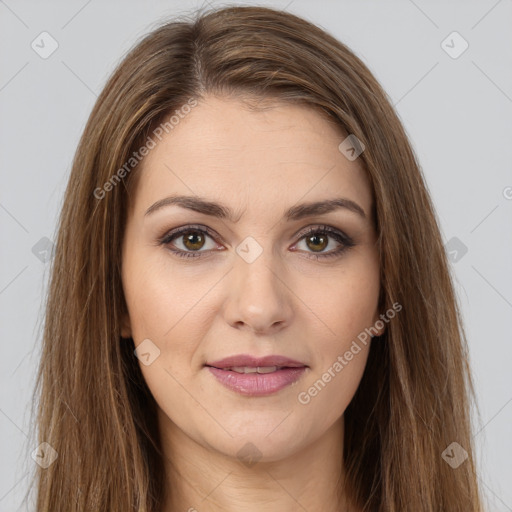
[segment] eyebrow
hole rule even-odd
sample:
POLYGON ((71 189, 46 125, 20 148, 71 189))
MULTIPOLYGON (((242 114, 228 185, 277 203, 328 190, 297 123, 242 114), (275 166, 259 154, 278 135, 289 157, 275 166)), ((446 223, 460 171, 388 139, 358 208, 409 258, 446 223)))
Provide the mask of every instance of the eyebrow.
MULTIPOLYGON (((173 195, 160 200, 156 202, 146 210, 145 217, 165 207, 174 205, 200 213, 235 223, 241 218, 243 212, 236 213, 230 208, 224 205, 195 196, 173 195)), ((364 219, 366 219, 366 215, 363 209, 355 202, 346 198, 334 198, 325 200, 305 203, 293 206, 286 211, 284 215, 285 220, 290 221, 294 221, 317 215, 326 214, 339 209, 345 209, 357 214, 364 219)))

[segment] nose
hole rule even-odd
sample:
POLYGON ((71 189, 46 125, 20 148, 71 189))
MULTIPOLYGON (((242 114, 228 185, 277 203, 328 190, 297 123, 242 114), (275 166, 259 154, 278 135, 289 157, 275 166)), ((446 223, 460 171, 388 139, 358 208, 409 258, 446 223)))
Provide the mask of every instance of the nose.
POLYGON ((272 256, 268 251, 264 251, 257 259, 249 263, 242 258, 237 256, 227 284, 228 288, 224 311, 226 321, 234 328, 249 330, 255 333, 273 335, 291 323, 293 313, 292 302, 293 294, 285 282, 286 272, 278 263, 272 260, 272 256))

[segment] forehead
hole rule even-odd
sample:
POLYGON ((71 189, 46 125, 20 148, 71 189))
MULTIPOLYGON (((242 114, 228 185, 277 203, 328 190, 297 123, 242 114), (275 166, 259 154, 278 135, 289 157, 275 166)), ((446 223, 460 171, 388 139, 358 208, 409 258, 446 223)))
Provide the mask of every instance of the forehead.
POLYGON ((313 108, 296 104, 261 102, 255 110, 242 100, 208 96, 186 114, 169 130, 143 160, 135 200, 137 211, 171 193, 193 194, 232 204, 234 208, 255 204, 263 205, 267 208, 277 205, 288 206, 301 200, 316 200, 341 194, 357 201, 368 214, 371 208, 372 198, 368 177, 360 159, 350 161, 337 148, 348 135, 324 114, 313 108))

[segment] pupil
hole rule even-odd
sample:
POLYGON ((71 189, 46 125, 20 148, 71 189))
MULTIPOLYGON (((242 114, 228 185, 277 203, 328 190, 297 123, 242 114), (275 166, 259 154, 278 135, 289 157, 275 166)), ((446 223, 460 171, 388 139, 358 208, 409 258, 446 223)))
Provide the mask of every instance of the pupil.
MULTIPOLYGON (((200 248, 202 240, 202 235, 197 233, 195 234, 191 233, 186 236, 186 245, 191 243, 193 247, 188 248, 196 249, 200 248), (199 244, 199 247, 196 245, 199 244), (197 238, 199 241, 198 243, 197 238)), ((309 241, 314 245, 321 245, 320 252, 325 246, 325 237, 320 235, 314 235, 309 237, 309 241)))
MULTIPOLYGON (((321 251, 324 247, 325 249, 325 237, 323 236, 314 235, 309 237, 309 241, 322 240, 324 241, 323 245, 321 242, 322 247, 320 249, 321 251)), ((314 243, 313 241, 313 245, 318 245, 314 243)))
POLYGON ((200 248, 201 242, 200 240, 199 244, 199 248, 195 246, 199 243, 192 241, 196 238, 202 239, 201 238, 203 237, 201 235, 196 233, 197 234, 190 234, 186 236, 186 245, 189 243, 191 243, 193 247, 189 247, 189 248, 196 249, 200 248))

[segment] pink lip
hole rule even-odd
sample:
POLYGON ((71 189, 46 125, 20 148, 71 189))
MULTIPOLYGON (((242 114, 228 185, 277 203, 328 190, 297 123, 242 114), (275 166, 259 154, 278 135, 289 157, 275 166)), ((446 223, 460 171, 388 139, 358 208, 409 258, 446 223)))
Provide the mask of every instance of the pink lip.
POLYGON ((217 379, 222 384, 229 389, 247 396, 260 396, 269 395, 277 392, 301 378, 308 366, 295 360, 282 356, 267 356, 262 358, 258 358, 248 355, 237 355, 213 362, 205 365, 208 369, 217 379), (232 367, 262 367, 279 366, 284 368, 279 369, 274 372, 262 374, 256 373, 243 374, 226 369, 232 367))
POLYGON ((306 367, 284 368, 271 373, 263 374, 254 373, 246 374, 238 373, 234 371, 212 367, 207 367, 210 371, 218 380, 222 384, 226 387, 241 394, 249 396, 260 396, 272 394, 277 392, 296 381, 301 377, 306 370, 306 367))
POLYGON ((279 355, 271 355, 259 358, 250 355, 242 354, 226 357, 224 359, 208 363, 205 365, 217 368, 225 368, 245 366, 250 367, 278 366, 287 367, 306 367, 307 365, 298 361, 279 355))

